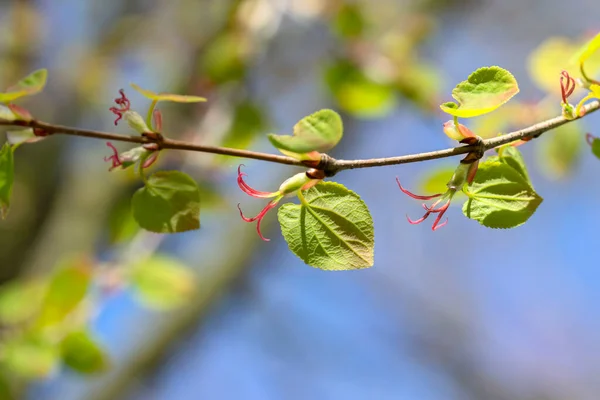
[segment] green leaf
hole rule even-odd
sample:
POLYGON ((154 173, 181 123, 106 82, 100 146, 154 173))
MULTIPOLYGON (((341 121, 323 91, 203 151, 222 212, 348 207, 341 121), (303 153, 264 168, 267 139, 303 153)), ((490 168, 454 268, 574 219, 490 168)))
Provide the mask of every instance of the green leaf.
POLYGON ((36 313, 40 310, 45 292, 46 286, 44 282, 40 280, 34 280, 28 281, 16 280, 5 284, 0 289, 0 323, 7 325, 15 325, 23 323, 34 317, 36 313))
POLYGON ((3 344, 2 359, 3 364, 13 373, 26 380, 33 379, 41 379, 47 377, 57 369, 59 358, 59 352, 55 345, 47 340, 39 336, 25 335, 6 340, 3 344))
POLYGON ((55 271, 51 277, 46 290, 37 322, 37 326, 41 328, 54 325, 59 324, 72 312, 77 308, 85 297, 92 279, 92 267, 87 260, 83 259, 75 258, 63 262, 55 271))
POLYGON ((525 162, 520 151, 516 147, 512 146, 504 146, 499 151, 499 161, 504 163, 510 166, 518 172, 525 180, 532 187, 525 162))
POLYGON ((372 217, 366 205, 358 195, 340 184, 331 182, 322 182, 304 192, 300 195, 301 204, 285 204, 278 210, 278 217, 284 237, 290 249, 308 265, 325 270, 349 270, 367 268, 373 265, 374 253, 374 234, 372 217))
POLYGON ((90 332, 84 330, 71 332, 64 337, 60 344, 60 350, 63 362, 72 369, 83 374, 93 374, 102 372, 107 370, 109 365, 109 359, 103 348, 99 345, 93 337, 90 332))
POLYGON ((200 63, 202 70, 200 75, 209 78, 214 84, 218 85, 243 78, 246 72, 246 65, 248 57, 254 51, 252 41, 247 35, 241 34, 232 30, 226 30, 207 44, 205 51, 201 52, 201 59, 200 63))
POLYGON ((593 138, 592 145, 591 143, 592 152, 596 157, 600 159, 600 139, 598 138, 593 138))
POLYGON ((517 81, 510 72, 497 66, 484 67, 477 70, 470 75, 467 80, 460 83, 453 89, 452 94, 453 98, 457 100, 459 104, 451 103, 444 103, 439 107, 445 112, 453 116, 467 118, 482 115, 490 112, 496 109, 508 101, 519 92, 517 81))
POLYGON ((248 101, 243 101, 237 105, 234 111, 232 123, 222 142, 222 146, 226 147, 243 148, 247 148, 258 134, 264 131, 267 124, 263 109, 256 104, 248 101))
POLYGON ((578 52, 576 56, 578 60, 579 64, 583 64, 593 54, 600 49, 600 32, 597 35, 585 44, 582 47, 578 52))
POLYGON ((293 136, 269 134, 268 137, 273 146, 285 154, 293 153, 298 154, 310 153, 314 151, 321 152, 325 152, 331 149, 341 140, 343 133, 343 126, 341 117, 335 111, 327 109, 323 109, 308 116, 299 121, 293 128, 293 136))
POLYGON ((160 309, 168 309, 181 306, 190 300, 196 287, 196 277, 188 268, 179 261, 162 255, 157 255, 149 259, 134 265, 131 270, 130 282, 134 290, 135 295, 144 303, 150 307, 160 309))
POLYGON ((345 61, 339 61, 327 68, 325 72, 325 82, 332 93, 340 108, 344 111, 358 118, 376 118, 381 117, 389 113, 395 106, 397 101, 393 85, 393 82, 384 82, 378 81, 367 75, 357 66, 352 63, 345 61))
POLYGON ((521 173, 508 164, 494 159, 489 159, 480 165, 474 181, 468 188, 466 193, 469 198, 463 205, 463 211, 464 215, 479 222, 486 227, 495 228, 512 228, 524 224, 534 212, 542 201, 541 197, 537 194, 521 173))
POLYGON ((206 98, 201 97, 197 96, 184 95, 164 93, 158 93, 148 90, 142 88, 134 83, 130 83, 130 85, 133 89, 137 91, 145 97, 157 102, 160 101, 168 101, 180 103, 186 103, 205 102, 206 98))
POLYGON ((0 215, 3 219, 7 217, 9 210, 12 191, 14 180, 14 154, 12 146, 6 142, 0 150, 0 215))
POLYGON ((540 170, 548 179, 562 179, 573 173, 581 157, 582 151, 584 132, 580 121, 575 121, 557 128, 543 137, 535 147, 538 165, 540 166, 540 170))
POLYGON ((358 4, 352 3, 343 3, 340 7, 333 21, 333 29, 341 38, 356 38, 362 35, 366 27, 366 23, 363 12, 358 4))
POLYGON ((200 225, 199 213, 200 209, 200 193, 197 183, 188 175, 178 171, 162 171, 154 174, 148 178, 146 186, 138 190, 134 195, 132 201, 132 207, 134 218, 142 228, 155 233, 175 233, 198 229, 200 225))
MULTIPOLYGON (((552 37, 545 40, 530 54, 527 60, 527 68, 530 76, 534 83, 541 89, 552 95, 557 97, 561 95, 559 80, 560 75, 563 70, 568 72, 571 77, 576 78, 582 78, 578 60, 578 54, 573 58, 574 53, 581 53, 584 47, 581 47, 579 43, 568 38, 558 37, 552 37), (582 49, 578 52, 578 46, 582 49)), ((600 70, 600 53, 595 53, 586 62, 586 73, 593 74, 600 70)))
POLYGON ((14 86, 8 89, 8 91, 0 94, 0 102, 4 103, 8 103, 25 96, 33 95, 41 91, 45 86, 47 78, 47 69, 40 69, 33 72, 21 80, 14 86))

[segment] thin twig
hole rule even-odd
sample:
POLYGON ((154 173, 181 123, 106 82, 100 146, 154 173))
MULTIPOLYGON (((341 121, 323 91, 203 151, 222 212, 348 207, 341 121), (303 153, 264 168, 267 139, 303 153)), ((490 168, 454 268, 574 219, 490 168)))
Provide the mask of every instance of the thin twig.
MULTIPOLYGON (((330 177, 338 172, 349 169, 368 168, 403 164, 450 157, 468 153, 478 150, 478 145, 467 145, 429 152, 392 157, 351 160, 335 159, 325 154, 319 167, 327 172, 330 177)), ((203 145, 172 139, 165 138, 160 144, 161 148, 217 154, 250 159, 254 159, 274 163, 298 166, 307 166, 304 162, 285 156, 225 147, 203 145)), ((6 121, 0 120, 0 126, 15 126, 35 128, 40 129, 51 134, 62 134, 116 141, 144 144, 153 143, 154 139, 142 136, 125 135, 101 131, 89 130, 59 125, 33 120, 28 122, 18 121, 6 121)), ((493 138, 483 140, 483 149, 488 150, 523 139, 535 138, 546 132, 583 117, 570 120, 562 116, 558 116, 541 122, 528 127, 493 138)), ((600 109, 600 101, 593 101, 584 107, 584 117, 600 109)))

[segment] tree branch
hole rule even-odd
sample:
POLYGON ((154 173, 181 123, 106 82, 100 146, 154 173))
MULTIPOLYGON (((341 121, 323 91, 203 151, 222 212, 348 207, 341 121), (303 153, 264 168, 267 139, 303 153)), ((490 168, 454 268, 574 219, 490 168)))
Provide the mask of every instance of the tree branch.
MULTIPOLYGON (((481 149, 482 145, 485 151, 519 140, 536 138, 546 132, 583 117, 570 120, 562 116, 558 116, 541 122, 520 130, 515 131, 496 137, 483 140, 481 145, 469 145, 422 153, 392 157, 352 160, 335 159, 324 154, 318 168, 324 170, 330 177, 343 170, 386 166, 418 162, 455 156, 470 153, 481 149)), ((161 148, 223 155, 264 161, 274 163, 298 166, 310 166, 307 163, 290 157, 247 150, 197 144, 173 139, 164 138, 160 143, 161 148)), ((143 136, 125 135, 107 132, 82 129, 52 124, 35 120, 27 122, 21 121, 6 121, 0 120, 0 126, 14 126, 36 128, 52 134, 61 134, 132 143, 144 144, 157 143, 155 139, 143 136)), ((583 107, 586 116, 600 109, 600 101, 596 100, 583 107)))

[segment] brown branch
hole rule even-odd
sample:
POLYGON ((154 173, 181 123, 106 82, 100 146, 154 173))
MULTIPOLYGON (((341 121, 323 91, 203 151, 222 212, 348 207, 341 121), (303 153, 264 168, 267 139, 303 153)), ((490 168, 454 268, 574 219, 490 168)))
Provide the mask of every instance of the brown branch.
MULTIPOLYGON (((450 157, 474 152, 482 148, 486 151, 518 140, 536 138, 546 132, 583 117, 570 120, 562 116, 558 116, 541 122, 528 127, 493 138, 483 140, 480 145, 469 145, 422 153, 392 157, 352 160, 335 159, 324 154, 318 168, 326 171, 328 176, 334 176, 337 172, 349 169, 368 168, 403 164, 450 157)), ((165 138, 160 142, 161 148, 168 149, 181 150, 224 155, 243 158, 260 160, 273 163, 300 166, 308 166, 304 162, 285 156, 240 149, 204 145, 165 138)), ((37 128, 52 134, 62 134, 116 141, 144 144, 155 143, 155 139, 142 136, 125 135, 107 132, 82 129, 52 124, 34 120, 28 122, 18 121, 6 121, 0 120, 0 126, 15 126, 37 128)), ((583 108, 585 116, 600 109, 600 101, 595 100, 583 108)))

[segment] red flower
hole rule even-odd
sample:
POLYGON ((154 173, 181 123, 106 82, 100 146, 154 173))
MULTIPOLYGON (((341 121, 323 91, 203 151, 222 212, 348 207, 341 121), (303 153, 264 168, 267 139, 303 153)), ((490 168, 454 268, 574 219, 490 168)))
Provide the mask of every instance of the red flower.
POLYGON ((118 151, 112 143, 108 142, 105 142, 107 146, 112 149, 113 153, 114 154, 108 157, 104 157, 104 161, 106 162, 111 161, 112 165, 109 171, 111 171, 116 168, 122 166, 122 163, 120 159, 118 151))
POLYGON ((121 96, 120 98, 117 98, 113 101, 120 107, 112 107, 108 109, 114 113, 117 117, 114 122, 115 125, 117 125, 118 121, 122 119, 125 112, 129 111, 131 106, 130 101, 126 96, 123 89, 120 89, 119 92, 121 96))
POLYGON ((267 204, 260 212, 257 216, 251 218, 245 217, 238 202, 238 208, 241 218, 246 222, 252 222, 257 221, 257 231, 260 238, 264 241, 270 241, 270 239, 264 237, 261 232, 260 227, 262 220, 269 210, 275 207, 284 196, 279 191, 275 192, 267 192, 259 191, 249 186, 242 178, 247 175, 241 172, 241 164, 238 168, 238 173, 237 182, 240 189, 250 196, 257 198, 275 198, 267 204))
POLYGON ((561 88, 561 92, 562 100, 563 104, 568 104, 568 97, 572 95, 576 87, 575 79, 571 77, 567 71, 563 70, 561 73, 560 82, 561 88))
POLYGON ((436 198, 440 198, 430 206, 427 206, 424 202, 423 207, 426 211, 424 215, 417 220, 412 220, 407 216, 408 222, 413 225, 422 223, 424 221, 432 214, 438 214, 432 226, 432 230, 434 231, 444 226, 448 223, 448 219, 440 224, 441 219, 449 207, 453 196, 456 192, 457 188, 452 188, 444 193, 440 193, 428 196, 417 195, 409 191, 402 186, 398 178, 396 178, 397 184, 402 192, 415 199, 422 200, 430 200, 436 198), (443 204, 437 207, 439 203, 443 204))

